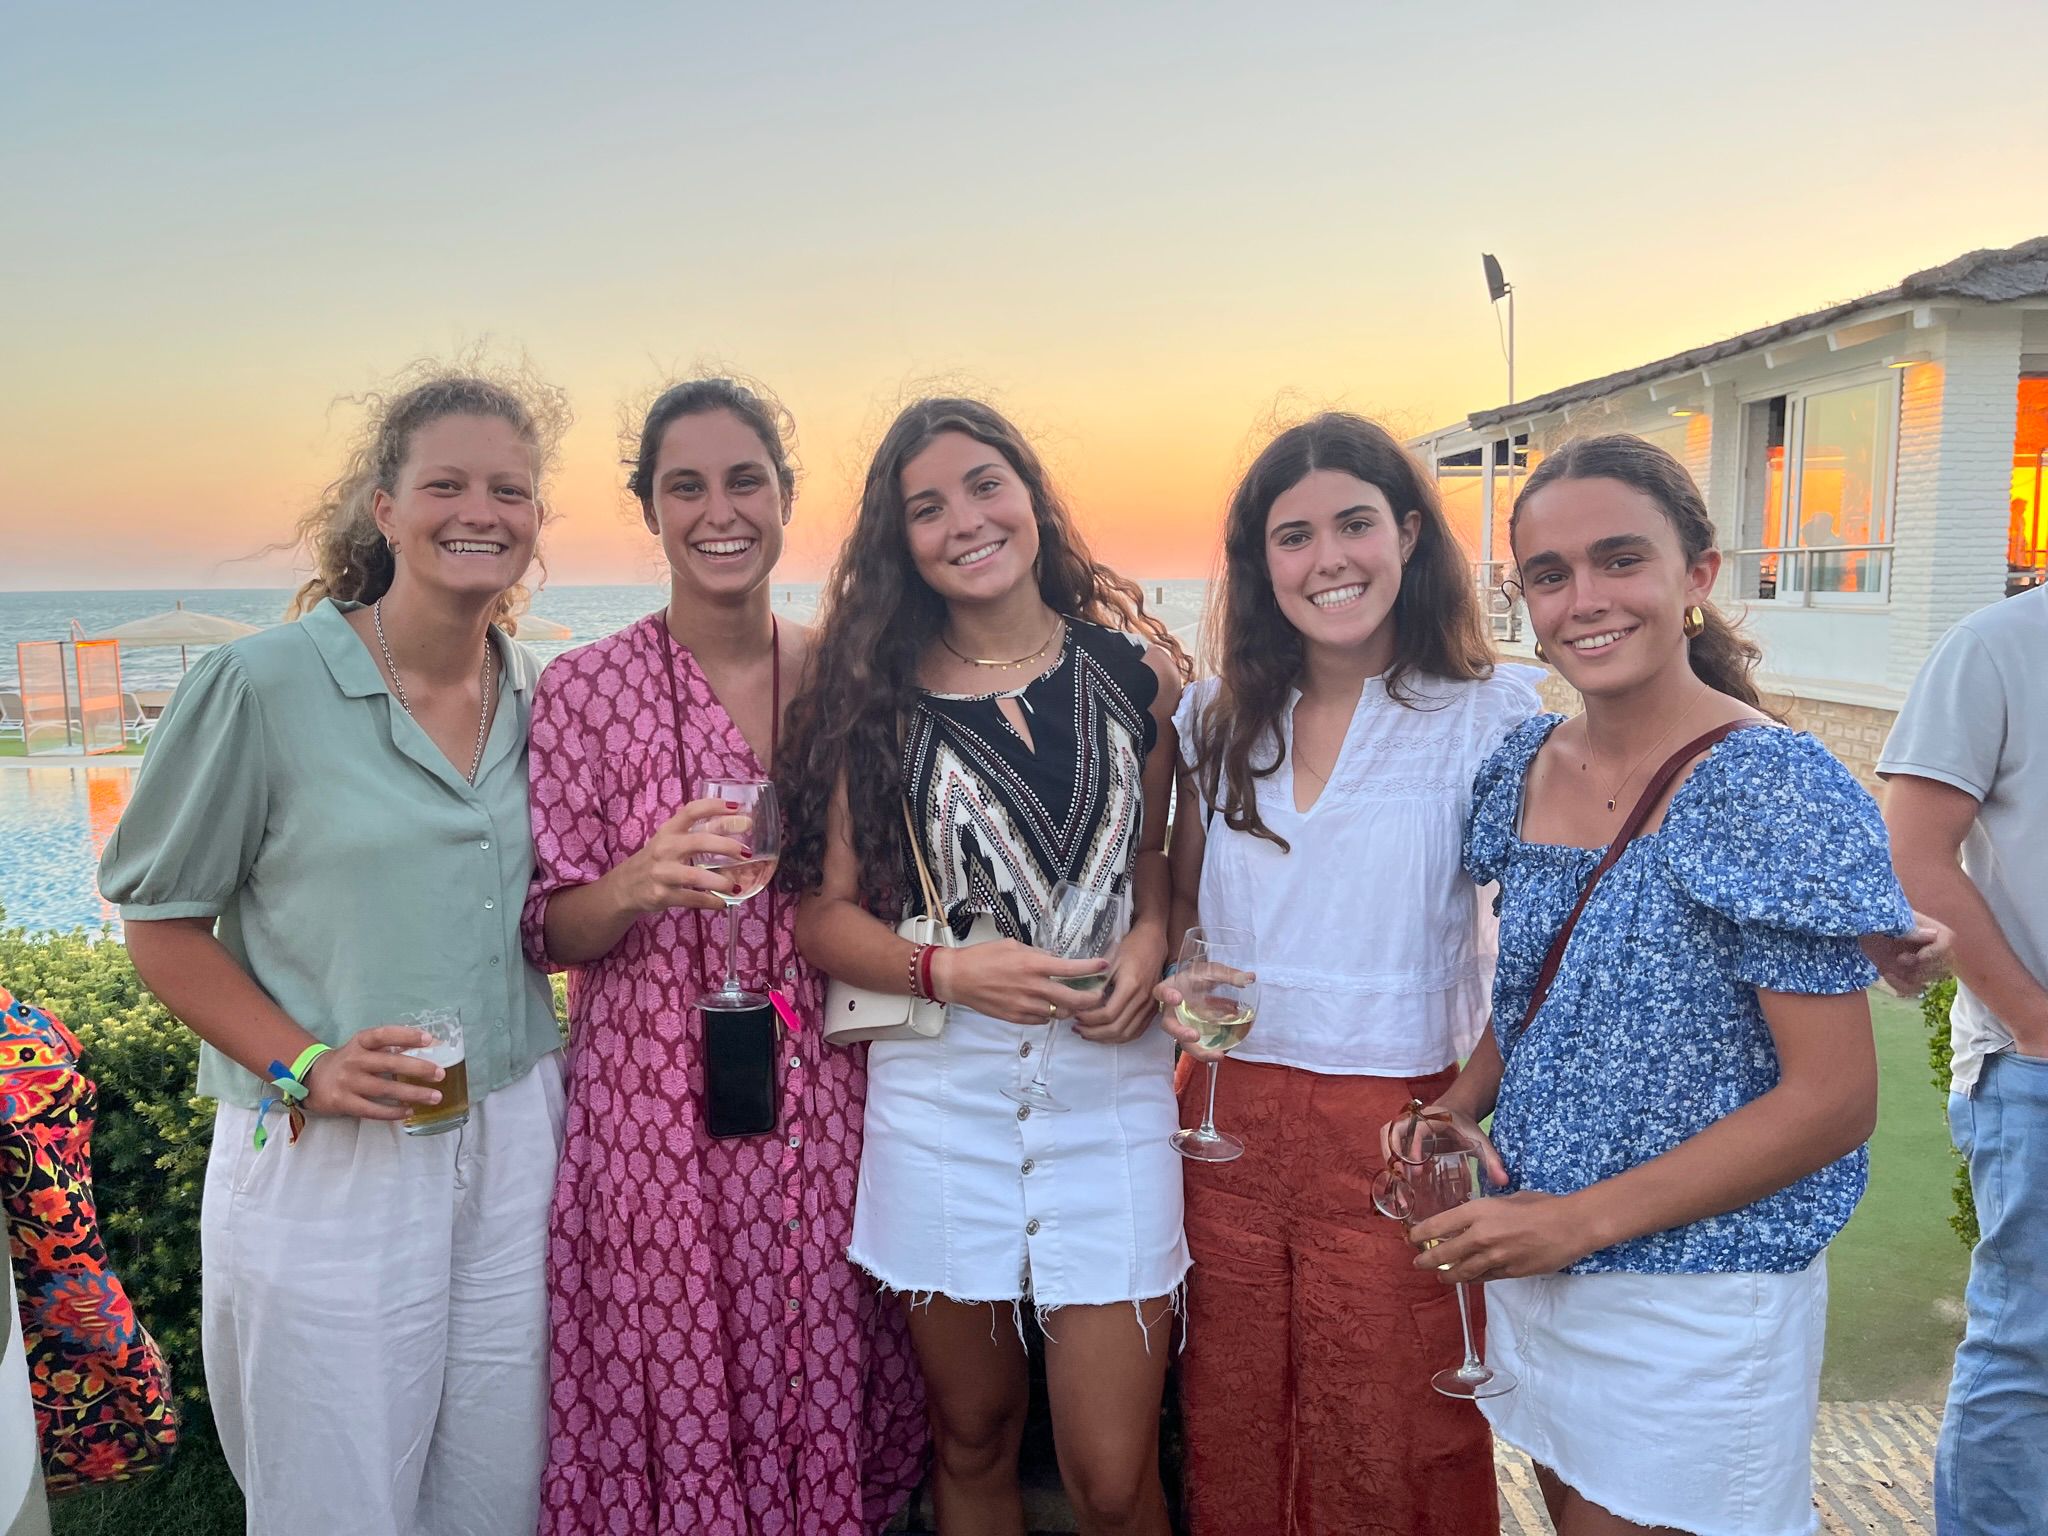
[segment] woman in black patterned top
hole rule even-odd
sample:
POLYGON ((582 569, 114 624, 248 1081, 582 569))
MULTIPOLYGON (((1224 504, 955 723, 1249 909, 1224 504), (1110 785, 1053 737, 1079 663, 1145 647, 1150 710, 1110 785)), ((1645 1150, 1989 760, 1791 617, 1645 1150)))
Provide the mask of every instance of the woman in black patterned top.
POLYGON ((812 683, 791 713, 788 874, 807 892, 797 936, 813 964, 862 988, 929 992, 949 1004, 942 1036, 871 1046, 865 1135, 851 1257, 909 1303, 912 1335, 926 1378, 937 1451, 935 1490, 942 1529, 1022 1529, 1015 1460, 1029 1396, 1021 1310, 1028 1301, 1044 1325, 1053 1416, 1067 1488, 1085 1530, 1167 1533, 1155 1437, 1173 1311, 1187 1266, 1169 1039, 1149 1026, 1167 941, 1168 894, 1163 846, 1183 657, 1130 583, 1092 561, 1030 447, 996 412, 968 400, 936 399, 909 407, 888 432, 869 471, 858 520, 829 585, 812 683), (1130 893, 1133 917, 1101 992, 1079 992, 1057 980, 1103 971, 1105 962, 1060 960, 1042 950, 1051 891, 1059 880, 1130 893), (923 956, 892 930, 916 884, 905 843, 905 796, 948 923, 965 944, 923 956), (1003 1094, 1047 1046, 1049 1029, 1068 1035, 1049 1072, 1061 1115, 1015 1104, 1003 1094))

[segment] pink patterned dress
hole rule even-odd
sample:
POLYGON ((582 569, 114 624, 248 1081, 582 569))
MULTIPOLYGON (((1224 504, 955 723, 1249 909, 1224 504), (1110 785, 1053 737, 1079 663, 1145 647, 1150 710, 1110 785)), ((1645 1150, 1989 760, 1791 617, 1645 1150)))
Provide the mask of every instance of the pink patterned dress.
MULTIPOLYGON (((568 1129, 551 1216, 549 1268, 552 1332, 550 1439, 540 1529, 544 1536, 689 1532, 693 1536, 855 1536, 880 1530, 921 1476, 925 1443, 921 1384, 899 1315, 846 1259, 864 1119, 865 1053, 824 1047, 814 1028, 783 1037, 779 1134, 714 1140, 704 1131, 694 998, 723 975, 723 918, 686 910, 641 917, 610 954, 573 976, 568 1129)), ((660 614, 557 659, 544 672, 533 700, 531 772, 537 873, 523 916, 528 955, 543 966, 545 905, 556 890, 593 881, 639 848, 684 800, 681 781, 761 777, 762 769, 686 648, 667 648, 660 614), (679 766, 668 676, 672 654, 685 762, 679 766)), ((795 952, 793 899, 773 889, 740 908, 740 979, 756 987, 771 977, 809 1022, 819 1017, 823 984, 795 952)))

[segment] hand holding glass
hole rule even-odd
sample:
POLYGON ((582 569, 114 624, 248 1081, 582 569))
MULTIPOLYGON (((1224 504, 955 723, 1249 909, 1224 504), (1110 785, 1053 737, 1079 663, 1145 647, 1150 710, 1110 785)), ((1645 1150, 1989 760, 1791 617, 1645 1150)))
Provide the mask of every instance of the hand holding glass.
MULTIPOLYGON (((1054 979, 1082 994, 1099 994, 1108 983, 1116 950, 1129 925, 1129 895, 1121 889, 1092 888, 1061 880, 1053 888, 1039 948, 1061 959, 1103 959, 1112 963, 1096 973, 1054 979)), ((1049 1112, 1065 1112, 1069 1107, 1050 1094, 1047 1077, 1052 1049, 1059 1032, 1058 1019, 1048 1019, 1045 1042, 1038 1052, 1037 1070, 1027 1079, 1002 1090, 1012 1101, 1049 1112)), ((1096 998, 1076 999, 1079 1006, 1094 1006, 1096 998)))
POLYGON ((432 1008, 401 1015, 388 1022, 421 1030, 433 1039, 430 1045, 407 1052, 444 1069, 443 1079, 431 1085, 441 1094, 440 1103, 410 1107, 401 1125, 405 1134, 417 1136, 436 1135, 465 1125, 469 1114, 465 1047, 460 1013, 457 1009, 432 1008))
MULTIPOLYGON (((1254 966, 1254 939, 1248 930, 1211 926, 1189 928, 1182 944, 1179 963, 1169 982, 1182 998, 1176 1009, 1179 1022, 1197 1033, 1197 1044, 1205 1051, 1230 1052, 1243 1041, 1256 1015, 1259 991, 1254 966)), ((1175 1149, 1190 1160, 1224 1162, 1241 1156, 1245 1147, 1240 1139, 1218 1130, 1214 1123, 1214 1103, 1218 1062, 1210 1059, 1206 1113, 1199 1128, 1178 1131, 1171 1139, 1175 1149)))
POLYGON ((764 890, 773 877, 779 860, 780 823, 774 785, 766 781, 711 781, 702 788, 701 797, 722 800, 750 822, 742 833, 715 820, 701 824, 703 830, 737 835, 748 851, 740 857, 716 852, 697 856, 699 866, 716 870, 734 883, 734 892, 720 893, 725 904, 725 978, 719 990, 701 997, 698 1006, 721 1010, 741 1010, 767 1006, 768 997, 741 986, 737 976, 737 906, 764 890))
MULTIPOLYGON (((1377 1210, 1409 1227, 1454 1209, 1476 1196, 1480 1174, 1478 1157, 1454 1127, 1422 1119, 1422 1104, 1411 1103, 1409 1117, 1392 1136, 1393 1160, 1375 1181, 1373 1197, 1377 1210)), ((1450 1397, 1477 1399, 1502 1395, 1518 1386, 1514 1376, 1486 1365, 1475 1347, 1467 1288, 1462 1280, 1455 1285, 1465 1351, 1460 1365, 1437 1372, 1430 1382, 1436 1391, 1450 1397)))

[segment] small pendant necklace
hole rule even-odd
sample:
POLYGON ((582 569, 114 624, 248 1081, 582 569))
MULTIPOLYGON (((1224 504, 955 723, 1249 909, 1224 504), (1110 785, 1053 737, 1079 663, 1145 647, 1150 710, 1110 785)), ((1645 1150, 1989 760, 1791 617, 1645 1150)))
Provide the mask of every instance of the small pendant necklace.
MULTIPOLYGON (((1647 750, 1638 757, 1623 776, 1608 787, 1605 802, 1606 809, 1611 813, 1616 809, 1619 793, 1644 763, 1668 738, 1689 712, 1701 694, 1707 691, 1703 681, 1647 750)), ((1582 762, 1582 772, 1591 767, 1590 752, 1582 762)))
POLYGON ((985 659, 969 656, 959 650, 947 639, 942 629, 938 636, 941 645, 958 659, 976 668, 1011 669, 1027 665, 1040 659, 1050 648, 1063 631, 1063 621, 1057 619, 1052 632, 1042 644, 1029 654, 1010 660, 985 659))
MULTIPOLYGON (((493 651, 487 635, 480 679, 481 708, 477 736, 467 779, 473 786, 479 771, 491 717, 496 678, 493 651)), ((373 626, 384 662, 392 681, 394 694, 404 711, 409 717, 413 715, 406 691, 387 642, 381 616, 381 597, 372 606, 373 626)))

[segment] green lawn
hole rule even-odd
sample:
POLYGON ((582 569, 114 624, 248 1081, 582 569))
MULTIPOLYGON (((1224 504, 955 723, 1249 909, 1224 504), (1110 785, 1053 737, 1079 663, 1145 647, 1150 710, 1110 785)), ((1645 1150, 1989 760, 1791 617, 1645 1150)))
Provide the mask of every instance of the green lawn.
MULTIPOLYGON (((1829 1254, 1831 1303, 1823 1395, 1832 1400, 1940 1400, 1961 1326, 1961 1301, 1968 1255, 1948 1226, 1954 1163, 1943 1117, 1945 1098, 1929 1081, 1925 1033, 1917 1005, 1872 993, 1881 1068, 1881 1121, 1873 1141, 1870 1192, 1829 1254)), ((133 1484, 72 1496, 53 1509, 54 1536, 240 1536, 244 1529, 239 1495, 209 1434, 202 1428, 168 1472, 133 1484)))
POLYGON ((1830 1315, 1823 1394, 1828 1400, 1941 1400, 1962 1328, 1962 1300, 1969 1255, 1948 1225, 1955 1162, 1945 1122, 1946 1095, 1931 1083, 1926 1031, 1917 1005, 1874 991, 1872 996, 1881 1071, 1879 1127, 1871 1143, 1870 1190, 1850 1223, 1829 1251, 1830 1315))

